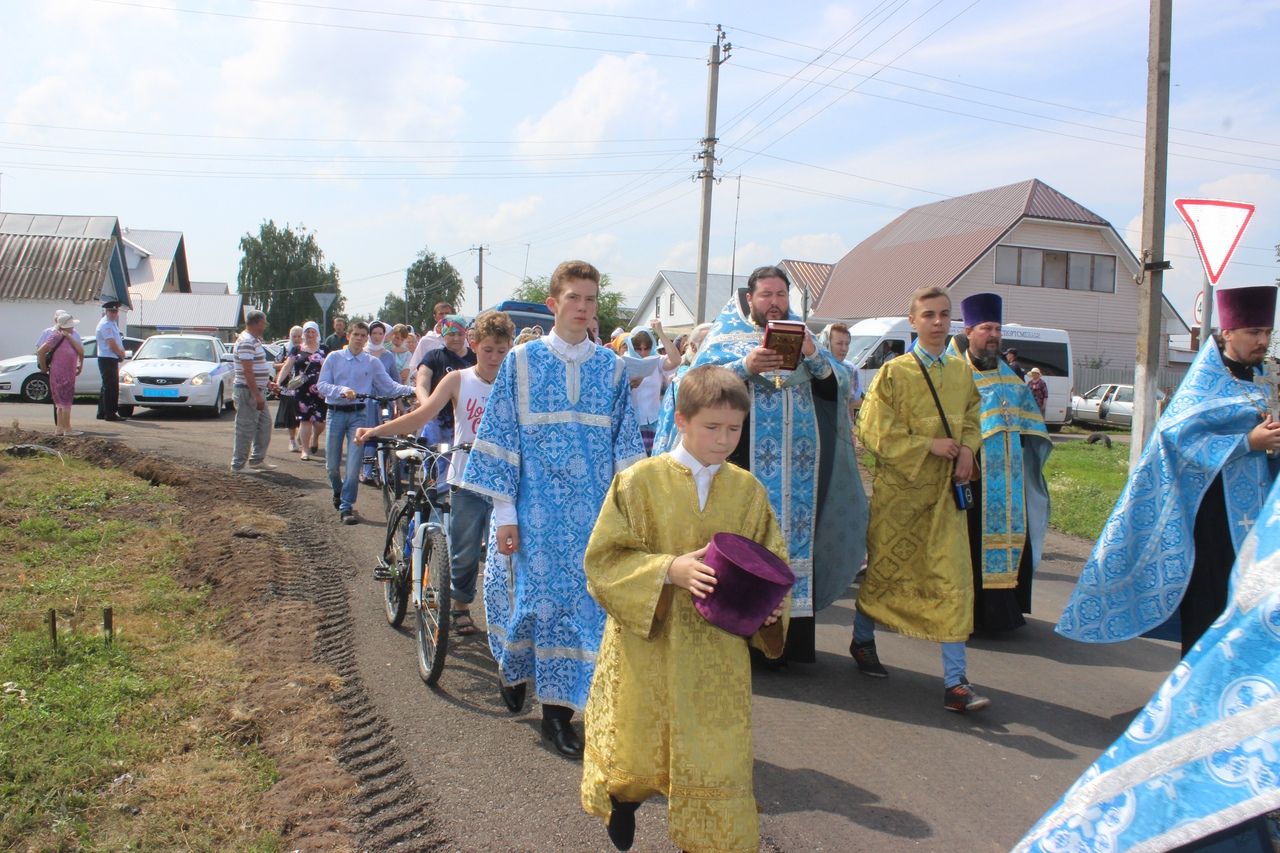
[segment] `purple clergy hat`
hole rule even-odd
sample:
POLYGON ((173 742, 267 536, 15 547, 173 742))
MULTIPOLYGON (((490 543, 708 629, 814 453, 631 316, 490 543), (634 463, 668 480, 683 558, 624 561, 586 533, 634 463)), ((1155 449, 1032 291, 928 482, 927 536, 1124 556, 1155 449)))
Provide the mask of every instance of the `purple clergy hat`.
POLYGON ((719 533, 712 537, 703 562, 715 570, 717 584, 704 600, 695 599, 695 607, 706 620, 732 634, 749 637, 761 628, 765 621, 790 590, 795 581, 795 576, 784 561, 760 544, 737 534, 719 533))
POLYGON ((965 298, 961 303, 961 313, 965 327, 973 327, 986 322, 1002 323, 1002 298, 996 293, 978 293, 965 298))
POLYGON ((1277 295, 1277 287, 1273 285, 1264 285, 1216 290, 1216 296, 1219 318, 1218 327, 1223 330, 1229 330, 1243 328, 1273 328, 1277 295))

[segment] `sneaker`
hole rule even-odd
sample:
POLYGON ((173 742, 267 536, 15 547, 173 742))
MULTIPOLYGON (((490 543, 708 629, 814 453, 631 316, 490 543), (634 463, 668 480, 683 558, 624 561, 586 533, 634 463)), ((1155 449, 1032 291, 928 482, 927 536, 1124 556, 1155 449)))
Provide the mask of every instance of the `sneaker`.
POLYGON ((982 710, 990 704, 990 699, 975 692, 967 679, 962 679, 960 683, 944 690, 944 709, 959 713, 982 710))
POLYGON ((243 467, 238 467, 234 466, 230 466, 230 474, 242 474, 247 470, 243 467))
POLYGON ((340 513, 340 522, 345 525, 354 525, 358 523, 358 521, 355 515, 352 511, 345 511, 340 513))
POLYGON ((296 440, 291 439, 289 443, 289 452, 299 452, 299 447, 296 440))
POLYGON ((310 461, 312 457, 304 450, 300 454, 300 460, 305 461, 310 461))
POLYGON ((879 660, 876 646, 874 641, 860 644, 855 641, 851 641, 850 652, 860 672, 868 676, 878 678, 887 678, 889 673, 879 660))
POLYGON ((250 470, 262 472, 276 470, 278 466, 264 460, 257 462, 250 461, 247 465, 250 470))

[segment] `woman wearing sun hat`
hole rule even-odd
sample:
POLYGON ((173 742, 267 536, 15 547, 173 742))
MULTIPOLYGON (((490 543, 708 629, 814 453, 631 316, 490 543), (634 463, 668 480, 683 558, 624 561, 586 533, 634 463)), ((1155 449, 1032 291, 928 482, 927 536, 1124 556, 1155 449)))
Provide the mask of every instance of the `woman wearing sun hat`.
POLYGON ((66 311, 59 310, 54 313, 54 325, 45 331, 38 342, 37 359, 40 366, 49 376, 52 399, 55 407, 55 435, 78 436, 84 433, 70 429, 71 409, 74 401, 75 381, 83 366, 84 350, 75 326, 80 322, 66 311))

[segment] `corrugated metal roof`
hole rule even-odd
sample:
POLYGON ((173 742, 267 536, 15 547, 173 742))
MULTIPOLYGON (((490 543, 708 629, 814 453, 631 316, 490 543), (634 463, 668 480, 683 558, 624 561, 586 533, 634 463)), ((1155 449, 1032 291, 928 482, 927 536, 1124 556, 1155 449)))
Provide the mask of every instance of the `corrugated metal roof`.
POLYGON ((184 329, 207 328, 230 329, 238 328, 240 320, 241 293, 217 294, 161 293, 156 299, 139 300, 137 307, 129 319, 129 325, 156 328, 175 328, 184 329))
POLYGON ((40 214, 0 213, 0 233, 41 235, 48 236, 69 236, 99 238, 110 238, 116 233, 118 226, 118 218, 109 216, 65 216, 40 214))
POLYGON ((1040 181, 1034 179, 941 201, 908 210, 850 251, 834 268, 812 312, 820 317, 857 317, 905 315, 912 292, 923 286, 949 287, 997 242, 1013 226, 1024 217, 1110 227, 1108 222, 1040 181))
POLYGON ((70 300, 78 303, 99 301, 109 281, 109 267, 116 240, 99 238, 0 233, 0 298, 28 300, 70 300))
POLYGON ((811 306, 817 303, 824 289, 835 266, 834 264, 788 259, 784 259, 780 263, 793 285, 808 293, 809 302, 811 306))
POLYGON ((199 282, 193 281, 191 284, 191 290, 192 294, 217 295, 222 295, 230 293, 229 285, 224 282, 199 282))

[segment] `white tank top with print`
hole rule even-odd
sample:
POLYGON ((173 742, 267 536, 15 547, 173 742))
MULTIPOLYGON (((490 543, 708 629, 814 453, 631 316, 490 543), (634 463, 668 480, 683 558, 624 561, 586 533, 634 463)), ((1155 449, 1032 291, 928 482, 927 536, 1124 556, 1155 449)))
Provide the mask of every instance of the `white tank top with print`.
MULTIPOLYGON (((492 386, 477 375, 475 366, 459 371, 460 379, 457 402, 454 408, 454 428, 453 445, 474 441, 492 386)), ((467 458, 465 450, 453 454, 448 481, 452 485, 460 485, 467 458)))

